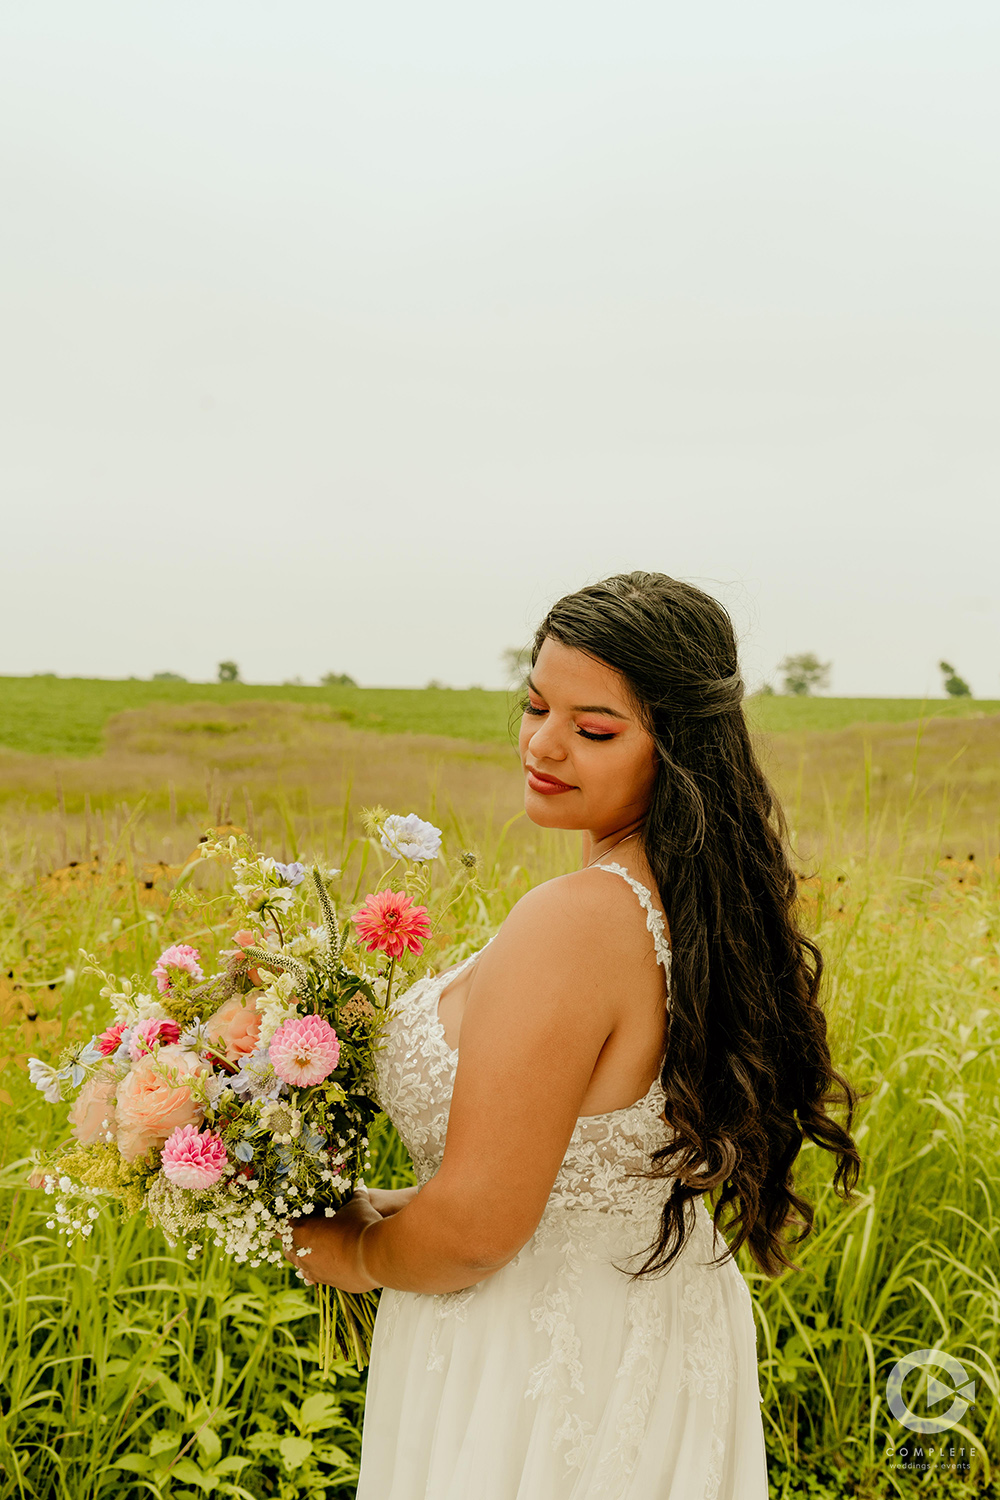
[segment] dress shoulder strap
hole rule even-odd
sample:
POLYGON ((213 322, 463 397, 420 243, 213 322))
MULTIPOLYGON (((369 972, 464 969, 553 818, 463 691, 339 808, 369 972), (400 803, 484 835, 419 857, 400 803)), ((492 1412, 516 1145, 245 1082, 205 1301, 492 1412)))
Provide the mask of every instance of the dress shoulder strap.
POLYGON ((669 993, 671 958, 671 950, 665 934, 664 919, 653 903, 649 889, 631 875, 619 864, 612 862, 606 863, 596 862, 592 868, 605 870, 618 875, 632 888, 646 912, 646 925, 653 938, 657 960, 664 968, 669 993))

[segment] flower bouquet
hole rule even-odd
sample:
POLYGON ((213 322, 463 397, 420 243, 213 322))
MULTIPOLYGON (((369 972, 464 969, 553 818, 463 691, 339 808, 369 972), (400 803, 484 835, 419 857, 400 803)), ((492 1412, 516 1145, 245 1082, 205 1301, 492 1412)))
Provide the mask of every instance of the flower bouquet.
MULTIPOLYGON (((68 1114, 74 1140, 38 1165, 32 1181, 56 1199, 50 1226, 73 1238, 89 1236, 104 1202, 118 1198, 127 1214, 143 1210, 171 1244, 186 1243, 190 1260, 212 1243, 238 1262, 258 1266, 292 1250, 295 1219, 321 1210, 329 1217, 350 1197, 370 1164, 367 1129, 381 1109, 372 1096, 373 1058, 400 959, 421 953, 430 931, 426 909, 405 892, 375 889, 342 930, 327 885, 341 873, 263 857, 246 837, 203 843, 202 855, 232 862, 232 903, 241 922, 215 973, 205 976, 200 951, 184 942, 162 952, 149 980, 111 976, 86 955, 90 971, 99 974, 115 1017, 104 1031, 64 1055, 58 1069, 31 1058, 30 1077, 51 1103, 62 1099, 64 1085, 78 1092, 68 1114), (382 968, 372 968, 369 954, 378 954, 382 968)), ((377 1298, 318 1286, 321 1359, 326 1370, 336 1348, 362 1366, 369 1352, 377 1298)), ((406 885, 419 896, 428 884, 427 864, 440 850, 440 831, 411 814, 405 819, 376 809, 367 821, 388 851, 411 862, 406 885)))

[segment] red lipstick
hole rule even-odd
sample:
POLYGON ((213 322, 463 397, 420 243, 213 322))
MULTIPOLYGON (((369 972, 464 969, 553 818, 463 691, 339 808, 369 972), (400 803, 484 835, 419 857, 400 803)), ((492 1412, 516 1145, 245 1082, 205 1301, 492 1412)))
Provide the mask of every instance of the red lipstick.
POLYGON ((549 775, 537 771, 529 766, 525 766, 528 784, 531 789, 544 795, 553 795, 572 790, 576 790, 576 788, 549 775))

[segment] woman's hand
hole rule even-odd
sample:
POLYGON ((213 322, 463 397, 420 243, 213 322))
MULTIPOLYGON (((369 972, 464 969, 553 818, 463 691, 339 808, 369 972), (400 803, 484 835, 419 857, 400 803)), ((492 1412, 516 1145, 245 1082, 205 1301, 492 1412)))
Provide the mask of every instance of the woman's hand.
MULTIPOLYGON (((368 1191, 357 1191, 331 1219, 317 1213, 294 1221, 292 1227, 294 1248, 292 1252, 285 1251, 286 1258, 312 1283, 325 1283, 346 1292, 359 1293, 375 1289, 380 1285, 365 1274, 360 1253, 360 1241, 363 1230, 370 1224, 380 1222, 383 1216, 373 1204, 368 1191), (303 1249, 310 1251, 304 1256, 295 1253, 303 1249)), ((377 1195, 395 1199, 396 1194, 385 1193, 377 1195)), ((399 1203, 388 1212, 396 1212, 403 1204, 399 1203)))
POLYGON ((394 1190, 388 1190, 373 1188, 369 1190, 369 1197, 372 1206, 382 1218, 390 1217, 404 1207, 414 1199, 419 1191, 419 1186, 411 1186, 406 1188, 394 1190))

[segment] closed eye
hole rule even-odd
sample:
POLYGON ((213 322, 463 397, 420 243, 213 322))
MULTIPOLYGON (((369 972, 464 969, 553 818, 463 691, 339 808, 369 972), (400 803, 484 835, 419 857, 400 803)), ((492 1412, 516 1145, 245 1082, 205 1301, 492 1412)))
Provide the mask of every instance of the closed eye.
MULTIPOLYGON (((595 741, 605 741, 615 737, 615 733, 594 733, 581 728, 576 731, 582 737, 595 741)), ((535 716, 543 716, 549 711, 526 702, 523 706, 523 712, 535 716)))

